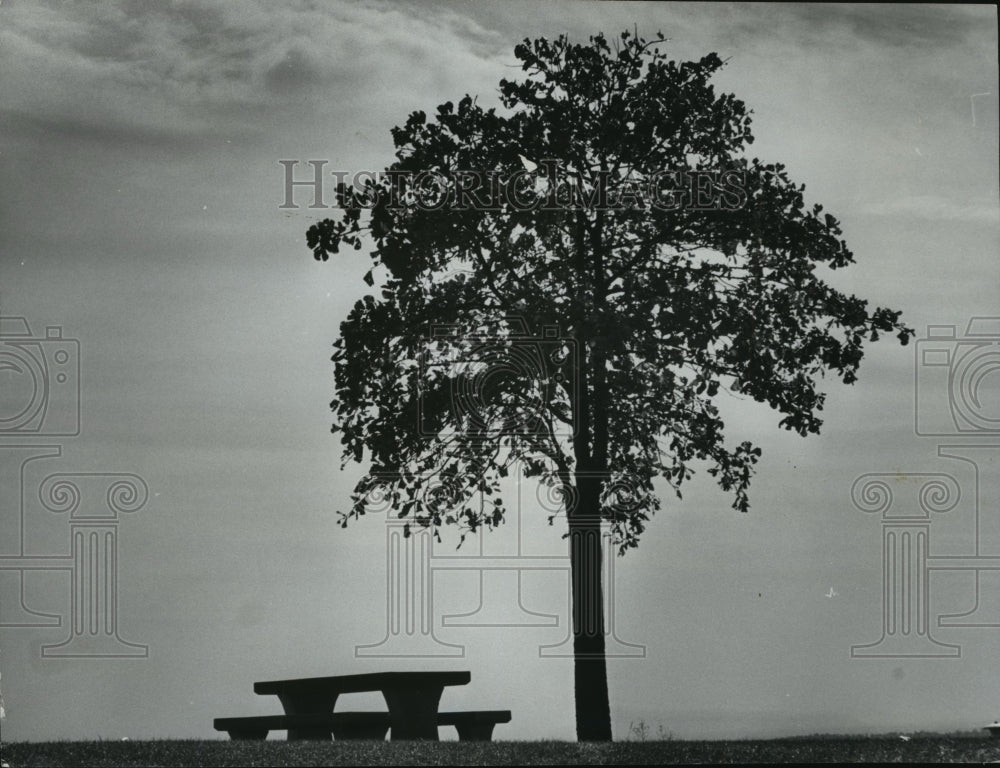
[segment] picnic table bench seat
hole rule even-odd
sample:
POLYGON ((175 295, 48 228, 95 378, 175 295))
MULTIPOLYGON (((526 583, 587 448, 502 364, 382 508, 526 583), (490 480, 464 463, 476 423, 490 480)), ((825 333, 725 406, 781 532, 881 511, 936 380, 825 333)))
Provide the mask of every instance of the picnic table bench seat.
MULTIPOLYGON (((331 735, 337 740, 365 739, 374 740, 384 740, 391 725, 389 712, 340 712, 325 714, 314 713, 218 718, 214 720, 214 728, 219 731, 227 731, 233 740, 264 740, 271 730, 289 730, 316 739, 328 740, 331 735)), ((437 714, 437 726, 455 726, 461 741, 490 741, 496 724, 510 722, 512 713, 508 710, 442 712, 437 714)))
POLYGON ((278 715, 220 718, 214 719, 214 728, 219 731, 227 731, 233 740, 264 740, 271 730, 309 731, 315 738, 329 740, 331 733, 336 740, 353 739, 384 739, 391 723, 388 713, 378 712, 340 712, 342 713, 278 715))

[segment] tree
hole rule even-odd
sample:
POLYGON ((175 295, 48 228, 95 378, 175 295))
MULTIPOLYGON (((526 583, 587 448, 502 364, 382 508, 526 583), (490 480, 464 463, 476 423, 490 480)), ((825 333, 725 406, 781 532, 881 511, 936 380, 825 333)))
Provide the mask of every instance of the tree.
POLYGON ((819 432, 824 395, 816 384, 828 372, 852 384, 867 341, 894 332, 904 345, 914 332, 899 322, 899 313, 838 292, 820 279, 817 267, 842 268, 854 261, 835 218, 806 203, 782 166, 745 158, 743 151, 753 140, 745 104, 728 94, 716 94, 708 79, 724 65, 716 53, 684 64, 666 59, 662 33, 650 42, 624 31, 612 48, 601 34, 582 44, 541 38, 515 47, 525 79, 499 82, 501 108, 483 109, 472 96, 441 105, 432 119, 419 110, 393 131, 397 159, 383 173, 338 186, 339 215, 312 225, 306 239, 316 258, 324 261, 342 245, 371 244, 373 265, 364 282, 381 290, 356 302, 335 345, 335 424, 344 445, 344 462, 370 460, 370 472, 359 482, 340 524, 364 514, 367 495, 381 485, 406 521, 435 530, 456 524, 463 534, 504 521, 499 481, 517 461, 525 475, 556 486, 565 496, 572 580, 577 738, 611 739, 601 588, 601 521, 610 526, 621 553, 635 545, 659 502, 652 481, 660 477, 679 495, 695 461, 704 461, 738 511, 748 510, 748 487, 760 450, 747 442, 728 447, 714 399, 722 390, 765 403, 782 414, 780 425, 803 435, 819 432))

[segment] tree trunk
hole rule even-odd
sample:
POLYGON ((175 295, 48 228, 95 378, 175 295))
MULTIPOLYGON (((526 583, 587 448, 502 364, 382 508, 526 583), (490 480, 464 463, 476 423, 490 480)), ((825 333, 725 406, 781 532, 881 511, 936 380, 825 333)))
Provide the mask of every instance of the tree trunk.
POLYGON ((573 404, 577 429, 574 439, 576 504, 567 510, 570 544, 574 646, 574 674, 577 736, 579 741, 612 741, 606 661, 602 584, 601 496, 608 460, 608 398, 605 351, 594 339, 595 323, 599 325, 607 294, 603 263, 603 213, 599 207, 592 227, 583 211, 577 211, 575 218, 575 248, 577 283, 574 337, 578 344, 579 356, 576 360, 578 388, 573 404))
POLYGON ((579 506, 569 518, 573 626, 574 638, 574 672, 577 737, 579 741, 612 741, 605 650, 605 637, 602 584, 602 536, 598 512, 601 483, 597 478, 578 478, 577 487, 579 506))

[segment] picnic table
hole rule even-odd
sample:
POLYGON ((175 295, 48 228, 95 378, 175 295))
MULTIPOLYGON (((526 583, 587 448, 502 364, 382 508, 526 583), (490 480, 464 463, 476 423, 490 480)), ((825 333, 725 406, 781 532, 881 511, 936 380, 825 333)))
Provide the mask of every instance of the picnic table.
POLYGON ((215 730, 226 731, 233 740, 263 740, 271 730, 286 730, 289 740, 319 739, 383 739, 390 728, 392 740, 413 739, 438 740, 438 726, 455 726, 461 741, 490 741, 495 724, 511 722, 511 711, 505 710, 438 712, 444 686, 469 684, 472 675, 466 672, 386 672, 259 682, 253 685, 257 694, 277 696, 286 713, 281 715, 215 718, 215 730), (340 694, 381 691, 389 711, 377 712, 333 712, 340 694))
POLYGON ((444 687, 469 684, 472 675, 467 671, 436 672, 423 671, 419 672, 384 672, 258 682, 254 683, 254 692, 263 695, 277 695, 287 716, 307 716, 306 718, 288 719, 288 740, 315 739, 330 739, 332 731, 327 723, 340 694, 381 691, 387 705, 389 723, 393 740, 406 739, 438 740, 439 704, 444 687))

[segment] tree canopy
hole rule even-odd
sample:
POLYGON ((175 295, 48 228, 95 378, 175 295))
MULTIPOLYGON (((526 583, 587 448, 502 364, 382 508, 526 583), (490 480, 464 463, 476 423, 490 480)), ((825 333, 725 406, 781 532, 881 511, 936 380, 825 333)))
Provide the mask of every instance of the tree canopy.
MULTIPOLYGON (((502 109, 483 109, 471 95, 440 106, 432 119, 418 111, 393 132, 397 159, 380 177, 337 189, 343 216, 311 226, 307 240, 317 259, 326 259, 343 243, 360 249, 367 230, 379 289, 356 304, 336 343, 336 431, 341 431, 346 459, 361 460, 367 451, 377 482, 393 478, 402 513, 419 525, 495 525, 504 516, 497 483, 514 460, 546 481, 565 485, 580 468, 629 479, 630 500, 608 499, 603 511, 625 547, 634 546, 657 501, 652 478, 663 477, 679 494, 694 459, 704 459, 739 511, 748 509, 747 487, 759 450, 747 443, 727 447, 714 397, 723 389, 767 404, 784 414, 780 424, 803 435, 819 431, 824 395, 816 385, 827 371, 852 384, 867 341, 895 332, 904 344, 912 332, 898 323, 898 313, 839 292, 822 281, 816 267, 842 268, 853 261, 836 219, 817 205, 809 208, 782 166, 742 155, 753 139, 748 109, 730 94, 717 94, 708 80, 724 63, 714 52, 695 62, 667 61, 661 36, 649 42, 624 31, 613 52, 602 34, 579 46, 565 39, 525 41, 514 49, 527 78, 499 83, 502 109), (531 157, 544 193, 534 197, 524 163, 531 157)), ((347 517, 363 514, 368 483, 361 483, 347 517)))

